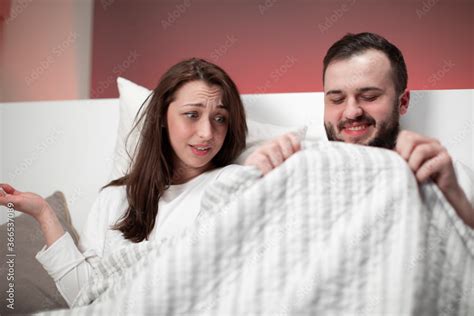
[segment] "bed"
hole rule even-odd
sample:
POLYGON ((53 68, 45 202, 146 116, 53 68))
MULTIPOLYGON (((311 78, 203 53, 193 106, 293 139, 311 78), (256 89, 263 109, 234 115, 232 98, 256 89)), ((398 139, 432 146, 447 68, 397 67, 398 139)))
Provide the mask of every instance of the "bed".
MULTIPOLYGON (((140 99, 146 94, 147 90, 124 79, 119 79, 120 99, 109 99, 0 103, 0 178, 21 190, 35 192, 46 197, 57 191, 64 192, 64 197, 58 192, 52 199, 64 208, 62 221, 74 228, 75 239, 79 238, 87 214, 101 187, 117 175, 117 148, 122 143, 124 135, 130 125, 140 99)), ((473 102, 474 90, 434 90, 430 91, 412 91, 409 113, 402 120, 402 127, 439 139, 449 151, 454 159, 473 169, 474 117, 473 102)), ((284 132, 308 126, 308 137, 321 140, 325 138, 323 127, 323 95, 319 92, 297 93, 243 95, 250 128, 249 139, 252 146, 272 138, 284 132)), ((56 294, 39 308, 24 310, 29 311, 56 308, 61 300, 56 294)), ((25 240, 30 243, 32 248, 41 243, 36 236, 25 240)), ((7 222, 7 212, 0 213, 2 223, 7 222)), ((29 255, 36 253, 39 249, 29 249, 29 255)), ((17 292, 17 303, 22 294, 17 292)), ((3 273, 8 268, 3 264, 3 273)))

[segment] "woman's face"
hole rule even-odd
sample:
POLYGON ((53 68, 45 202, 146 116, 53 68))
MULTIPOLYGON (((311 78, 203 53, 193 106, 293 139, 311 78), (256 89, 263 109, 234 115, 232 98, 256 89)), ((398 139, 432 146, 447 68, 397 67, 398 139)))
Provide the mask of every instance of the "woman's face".
POLYGON ((183 183, 212 168, 211 162, 212 158, 220 151, 225 139, 228 127, 228 119, 229 113, 222 101, 222 91, 220 87, 208 84, 203 81, 197 80, 185 84, 175 92, 174 101, 169 106, 166 119, 169 138, 174 154, 174 164, 175 168, 172 183, 175 184, 183 183))

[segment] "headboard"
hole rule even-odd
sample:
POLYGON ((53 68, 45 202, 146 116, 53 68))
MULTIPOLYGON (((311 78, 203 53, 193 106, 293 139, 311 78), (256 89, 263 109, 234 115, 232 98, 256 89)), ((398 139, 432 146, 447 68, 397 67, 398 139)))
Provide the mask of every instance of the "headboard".
MULTIPOLYGON (((87 214, 100 189, 109 179, 119 119, 118 99, 96 99, 92 100, 51 101, 16 103, 0 103, 0 182, 7 182, 21 190, 35 192, 46 197, 56 190, 64 192, 68 201, 74 225, 80 230, 87 214)), ((438 91, 412 91, 411 102, 408 114, 402 118, 402 127, 437 138, 448 148, 454 158, 474 169, 473 158, 474 123, 473 96, 474 90, 442 90, 438 91)), ((323 93, 288 93, 276 94, 243 95, 248 117, 256 121, 288 126, 300 126, 310 121, 318 125, 323 132, 323 93)), ((5 221, 7 212, 1 211, 0 218, 1 222, 5 221)))

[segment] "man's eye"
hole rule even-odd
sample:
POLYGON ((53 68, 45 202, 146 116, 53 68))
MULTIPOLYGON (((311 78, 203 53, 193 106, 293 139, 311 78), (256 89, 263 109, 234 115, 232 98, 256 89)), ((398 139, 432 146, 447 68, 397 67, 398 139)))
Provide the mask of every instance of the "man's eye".
POLYGON ((337 99, 331 99, 331 102, 334 104, 341 104, 344 100, 343 98, 339 98, 337 99))
POLYGON ((226 122, 226 117, 222 115, 219 115, 215 117, 215 121, 222 124, 226 122))
POLYGON ((370 95, 366 96, 362 96, 361 98, 365 101, 371 102, 376 100, 379 97, 376 95, 370 95))
POLYGON ((186 115, 188 118, 193 119, 198 118, 198 113, 196 112, 187 112, 183 115, 186 115))

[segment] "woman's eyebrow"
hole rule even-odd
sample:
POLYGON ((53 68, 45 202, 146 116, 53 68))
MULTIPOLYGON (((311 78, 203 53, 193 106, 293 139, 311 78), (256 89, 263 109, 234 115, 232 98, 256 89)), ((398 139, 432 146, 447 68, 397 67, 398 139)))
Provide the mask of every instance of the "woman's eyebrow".
POLYGON ((201 103, 189 103, 181 105, 184 107, 184 106, 195 107, 206 107, 201 103))
MULTIPOLYGON (((195 107, 200 107, 205 108, 206 106, 204 104, 200 103, 189 103, 181 105, 184 107, 184 106, 195 107)), ((227 110, 227 106, 224 105, 224 104, 220 104, 216 106, 219 108, 221 108, 227 110)))

